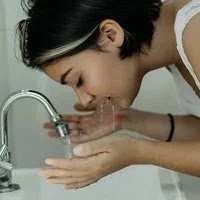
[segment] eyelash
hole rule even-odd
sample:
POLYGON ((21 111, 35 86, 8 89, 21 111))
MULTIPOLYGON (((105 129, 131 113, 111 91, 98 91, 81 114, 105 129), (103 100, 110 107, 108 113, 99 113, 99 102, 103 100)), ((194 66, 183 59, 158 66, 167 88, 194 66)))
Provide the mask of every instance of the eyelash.
POLYGON ((83 84, 84 83, 82 77, 79 77, 78 81, 76 85, 77 88, 81 87, 83 84))

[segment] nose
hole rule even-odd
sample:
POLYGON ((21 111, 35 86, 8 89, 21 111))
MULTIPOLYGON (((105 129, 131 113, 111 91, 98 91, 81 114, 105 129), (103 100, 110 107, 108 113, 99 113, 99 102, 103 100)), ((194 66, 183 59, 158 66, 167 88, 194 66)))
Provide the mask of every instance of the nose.
POLYGON ((80 101, 80 103, 83 105, 81 106, 88 107, 89 104, 92 103, 93 99, 94 101, 95 96, 91 94, 84 91, 78 90, 80 91, 76 91, 80 101))

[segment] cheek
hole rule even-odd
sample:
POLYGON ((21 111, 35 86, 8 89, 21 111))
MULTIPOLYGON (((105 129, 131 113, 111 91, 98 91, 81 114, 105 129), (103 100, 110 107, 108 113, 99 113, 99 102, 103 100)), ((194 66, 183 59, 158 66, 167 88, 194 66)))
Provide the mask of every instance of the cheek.
POLYGON ((95 93, 97 95, 104 95, 109 92, 110 94, 110 90, 111 90, 115 87, 116 83, 116 81, 112 79, 109 72, 104 72, 106 71, 101 69, 103 68, 97 69, 91 69, 89 73, 85 77, 85 85, 84 83, 85 88, 89 91, 91 91, 91 93, 95 93))
POLYGON ((85 81, 85 88, 89 91, 96 91, 96 93, 107 93, 119 96, 123 95, 127 93, 131 93, 135 91, 137 88, 138 83, 132 80, 128 80, 125 78, 118 76, 120 77, 112 77, 108 75, 103 75, 102 77, 100 73, 98 76, 92 76, 85 81))
POLYGON ((90 93, 100 96, 110 95, 110 94, 114 87, 114 84, 111 84, 109 80, 105 79, 101 79, 100 77, 95 78, 97 79, 93 78, 87 81, 85 85, 85 89, 90 93))

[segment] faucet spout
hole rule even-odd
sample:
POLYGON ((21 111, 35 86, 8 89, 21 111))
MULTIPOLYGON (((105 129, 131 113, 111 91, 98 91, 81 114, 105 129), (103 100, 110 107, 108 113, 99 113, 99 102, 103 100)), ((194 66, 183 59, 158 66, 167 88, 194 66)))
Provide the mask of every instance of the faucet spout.
POLYGON ((30 90, 22 90, 15 92, 6 98, 2 105, 0 112, 0 193, 4 192, 13 191, 19 188, 16 184, 11 184, 11 175, 12 165, 10 162, 10 153, 8 150, 8 134, 7 121, 7 117, 9 109, 13 103, 20 99, 27 98, 31 98, 36 100, 41 103, 49 114, 50 121, 55 125, 55 127, 58 137, 63 138, 67 137, 70 134, 69 129, 67 123, 63 120, 62 116, 58 113, 47 97, 40 93, 36 91, 30 90))
POLYGON ((20 99, 26 98, 30 98, 35 99, 41 103, 45 108, 49 114, 51 122, 55 124, 56 130, 59 137, 64 137, 68 135, 69 135, 69 131, 68 126, 64 121, 62 118, 62 116, 58 114, 58 113, 47 97, 46 97, 42 94, 36 91, 30 90, 22 90, 15 92, 9 96, 8 97, 3 103, 2 105, 0 115, 1 113, 0 120, 0 126, 1 140, 1 144, 6 144, 4 145, 8 146, 8 142, 7 125, 7 114, 11 105, 16 101, 20 99))

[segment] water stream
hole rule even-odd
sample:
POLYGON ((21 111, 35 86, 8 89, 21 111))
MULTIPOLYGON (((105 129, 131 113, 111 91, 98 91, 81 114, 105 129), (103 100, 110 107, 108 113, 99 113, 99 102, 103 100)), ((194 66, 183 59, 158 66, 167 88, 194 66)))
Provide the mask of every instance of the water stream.
POLYGON ((64 155, 65 157, 70 159, 73 158, 73 145, 70 140, 70 137, 68 136, 63 137, 65 138, 60 138, 61 142, 64 146, 64 155))
MULTIPOLYGON (((100 108, 100 117, 99 122, 102 123, 106 120, 107 116, 106 115, 108 114, 109 116, 111 111, 112 113, 112 119, 109 118, 108 121, 112 120, 112 132, 115 132, 115 106, 109 98, 107 98, 101 103, 100 108), (104 112, 104 108, 107 109, 106 112, 104 112), (106 113, 107 111, 108 113, 106 113)), ((67 136, 63 138, 61 138, 61 142, 64 146, 65 156, 67 158, 73 158, 73 149, 74 145, 71 143, 70 138, 71 137, 67 136)), ((100 134, 101 134, 101 136, 107 135, 108 134, 102 131, 100 134)))
MULTIPOLYGON (((107 98, 101 103, 100 108, 100 116, 99 123, 104 123, 104 120, 107 120, 107 117, 108 117, 108 120, 112 122, 112 132, 114 132, 116 127, 115 126, 115 107, 111 100, 107 98), (105 115, 110 115, 108 116, 105 115), (109 113, 106 113, 107 112, 109 113), (111 112, 113 113, 110 113, 111 112)), ((74 157, 73 152, 74 145, 71 143, 69 135, 61 139, 62 144, 64 144, 65 156, 65 157, 70 159, 74 157)), ((103 199, 112 199, 112 188, 110 194, 105 194, 103 199)), ((102 171, 106 171, 109 175, 111 180, 112 178, 112 172, 107 169, 103 168, 102 171)), ((101 135, 103 136, 108 134, 106 132, 105 134, 102 130, 101 135)))
MULTIPOLYGON (((103 114, 104 114, 104 110, 105 104, 107 107, 110 103, 111 104, 110 107, 112 110, 111 109, 112 113, 112 132, 115 132, 115 107, 112 101, 108 98, 107 97, 105 101, 103 101, 102 105, 101 103, 100 112, 100 123, 103 123, 104 119, 103 114)), ((102 136, 106 135, 106 134, 102 132, 101 134, 102 136)))

